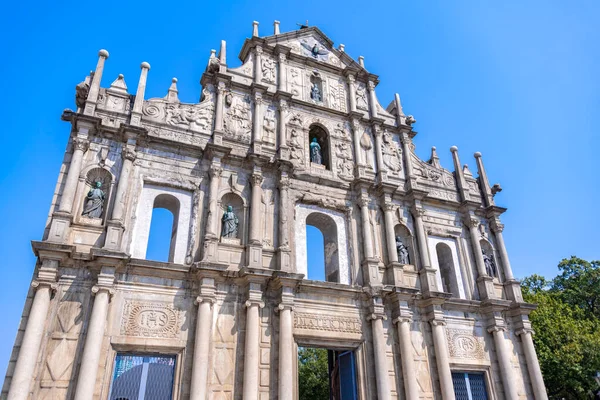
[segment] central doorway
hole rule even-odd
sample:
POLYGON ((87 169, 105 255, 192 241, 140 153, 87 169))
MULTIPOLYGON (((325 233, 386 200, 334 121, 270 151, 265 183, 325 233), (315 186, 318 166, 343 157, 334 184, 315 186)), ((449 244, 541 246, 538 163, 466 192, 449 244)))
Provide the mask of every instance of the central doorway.
POLYGON ((356 364, 354 350, 334 350, 316 347, 298 347, 298 378, 299 400, 357 400, 356 364))

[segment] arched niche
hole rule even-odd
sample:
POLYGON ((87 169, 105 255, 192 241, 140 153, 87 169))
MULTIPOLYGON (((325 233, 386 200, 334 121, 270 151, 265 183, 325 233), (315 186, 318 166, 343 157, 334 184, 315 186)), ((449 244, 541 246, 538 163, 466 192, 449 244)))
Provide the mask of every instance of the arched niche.
POLYGON ((486 262, 486 271, 488 275, 496 279, 500 278, 499 268, 498 265, 493 248, 487 240, 481 239, 480 242, 480 246, 482 250, 484 261, 488 261, 489 265, 488 266, 486 262))
POLYGON ((437 268, 436 277, 439 290, 452 293, 454 297, 462 298, 466 298, 460 263, 458 255, 457 243, 454 237, 443 237, 429 236, 428 239, 430 259, 432 267, 437 268))
MULTIPOLYGON (((245 244, 245 238, 247 223, 247 214, 246 206, 242 198, 237 194, 232 192, 228 192, 221 197, 219 211, 219 215, 217 216, 218 224, 218 234, 221 238, 223 220, 222 219, 229 205, 233 208, 233 213, 238 217, 238 224, 237 237, 228 239, 239 240, 240 244, 245 244)), ((227 239, 226 237, 221 239, 227 239)))
POLYGON ((395 238, 400 238, 400 239, 404 245, 408 250, 409 256, 409 265, 417 265, 415 250, 414 252, 414 240, 412 234, 406 226, 402 224, 397 224, 394 228, 394 233, 395 238))
MULTIPOLYGON (((318 124, 312 124, 309 128, 308 142, 308 146, 309 160, 311 160, 311 152, 310 145, 314 138, 321 147, 322 165, 330 171, 331 167, 330 136, 327 130, 322 126, 318 124)), ((312 166, 316 164, 311 162, 312 166)))
POLYGON ((156 208, 164 208, 170 211, 173 215, 173 225, 171 228, 171 241, 169 255, 169 261, 179 264, 184 264, 189 241, 192 201, 192 193, 185 190, 169 187, 157 186, 145 183, 142 188, 142 192, 139 199, 135 213, 136 217, 132 235, 132 240, 130 248, 130 252, 133 258, 145 259, 146 255, 153 211, 156 208))
MULTIPOLYGON (((109 207, 110 195, 112 191, 113 177, 109 171, 100 167, 93 167, 86 172, 80 196, 81 199, 79 215, 81 221, 91 220, 95 220, 102 224, 106 219, 107 211, 109 207), (96 187, 98 181, 101 185, 99 189, 104 193, 104 198, 100 203, 98 200, 94 206, 94 201, 90 202, 90 190, 96 189, 96 187)), ((93 193, 91 197, 96 197, 93 193)))
POLYGON ((294 244, 296 268, 296 272, 308 276, 306 226, 309 225, 317 228, 323 235, 323 239, 325 263, 325 276, 327 281, 347 284, 351 284, 351 277, 349 259, 349 250, 345 217, 343 213, 336 211, 327 209, 312 205, 301 204, 297 204, 295 211, 295 229, 294 244))

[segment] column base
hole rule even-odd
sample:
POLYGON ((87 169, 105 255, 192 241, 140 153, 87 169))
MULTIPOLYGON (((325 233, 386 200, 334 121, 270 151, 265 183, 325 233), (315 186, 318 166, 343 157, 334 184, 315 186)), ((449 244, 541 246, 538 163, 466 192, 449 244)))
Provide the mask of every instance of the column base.
POLYGON ((115 250, 120 250, 121 239, 124 231, 124 226, 120 221, 116 220, 112 220, 107 222, 107 226, 105 243, 103 247, 104 249, 115 250))
POLYGON ((249 244, 247 247, 247 251, 248 259, 247 263, 248 267, 255 268, 262 268, 262 245, 258 244, 249 244))
POLYGON ((363 260, 362 265, 364 273, 366 274, 365 279, 370 286, 377 286, 381 285, 381 281, 379 271, 379 260, 372 258, 363 260))
POLYGON ((422 268, 419 272, 420 281, 421 285, 421 290, 423 293, 428 295, 432 293, 438 293, 443 291, 437 288, 437 279, 436 274, 437 270, 435 268, 428 267, 422 268))
POLYGON ((388 264, 386 271, 386 279, 388 283, 396 287, 403 286, 404 282, 404 264, 400 264, 399 262, 392 262, 388 264))
POLYGON ((72 214, 64 212, 56 212, 52 215, 52 219, 49 234, 47 240, 51 242, 62 243, 67 243, 70 231, 70 227, 73 220, 72 214))
POLYGON ((496 298, 494 286, 493 282, 493 278, 489 276, 481 276, 477 278, 477 284, 479 292, 480 298, 482 300, 494 299, 496 298))
POLYGON ((290 158, 290 151, 288 147, 286 146, 280 146, 278 150, 278 158, 282 160, 289 160, 290 158))
POLYGON ((223 136, 224 132, 221 130, 216 130, 216 128, 213 132, 213 143, 217 145, 222 145, 223 143, 223 136))
POLYGON ((204 240, 204 248, 202 261, 211 262, 216 262, 218 253, 218 238, 214 236, 206 236, 204 240))
POLYGON ((291 251, 289 248, 281 247, 279 249, 279 268, 281 271, 288 272, 292 272, 291 257, 291 251))

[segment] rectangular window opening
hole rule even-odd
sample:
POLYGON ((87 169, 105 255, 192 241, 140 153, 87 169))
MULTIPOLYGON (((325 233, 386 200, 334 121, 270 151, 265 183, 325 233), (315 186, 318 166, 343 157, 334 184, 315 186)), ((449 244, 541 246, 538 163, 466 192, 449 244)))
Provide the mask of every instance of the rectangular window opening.
POLYGON ((452 372, 452 377, 455 395, 456 400, 488 400, 487 390, 485 380, 485 374, 482 372, 458 372, 452 372))
POLYGON ((298 378, 299 400, 357 400, 356 362, 353 350, 332 350, 324 348, 308 347, 298 347, 298 378))
POLYGON ((173 398, 174 375, 175 371, 176 359, 176 355, 135 354, 123 353, 118 353, 115 360, 111 384, 109 400, 167 400, 173 398))

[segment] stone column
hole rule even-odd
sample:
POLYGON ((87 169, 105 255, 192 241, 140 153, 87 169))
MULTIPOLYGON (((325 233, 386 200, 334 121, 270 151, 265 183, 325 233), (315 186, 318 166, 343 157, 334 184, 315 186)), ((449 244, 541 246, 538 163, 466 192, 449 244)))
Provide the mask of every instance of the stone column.
POLYGON ((195 302, 198 306, 195 336, 193 365, 192 370, 190 393, 190 400, 205 400, 207 397, 207 389, 209 365, 209 357, 213 309, 213 305, 215 301, 215 287, 213 278, 202 278, 201 282, 200 293, 195 302))
POLYGON ((289 152, 287 143, 286 130, 286 120, 287 114, 289 107, 288 103, 286 99, 279 99, 279 109, 278 132, 278 146, 279 158, 286 160, 290 159, 289 158, 289 152))
POLYGON ((371 118, 377 118, 378 116, 377 105, 377 101, 375 91, 375 84, 373 81, 369 81, 367 85, 367 89, 369 93, 370 107, 370 112, 371 118))
POLYGON ((412 152, 410 148, 411 140, 409 134, 404 132, 400 135, 400 139, 402 146, 404 163, 406 170, 406 178, 408 181, 410 187, 415 187, 416 183, 416 178, 414 175, 413 168, 411 160, 411 154, 412 152))
POLYGON ((366 194, 362 194, 360 198, 358 203, 360 207, 361 213, 362 232, 364 256, 367 260, 373 258, 373 253, 372 236, 370 224, 369 211, 369 199, 366 194))
POLYGON ((505 400, 516 400, 519 398, 516 386, 514 383, 516 381, 513 375, 513 368, 511 362, 510 355, 506 346, 504 332, 506 328, 498 326, 493 326, 487 329, 493 336, 500 370, 501 378, 503 383, 505 400))
POLYGON ((83 160, 83 156, 89 145, 89 140, 78 137, 74 137, 72 140, 73 144, 73 152, 67 175, 61 197, 59 208, 59 212, 71 213, 72 211, 75 194, 83 160))
POLYGON ((441 389, 442 397, 443 400, 455 400, 455 396, 454 391, 450 367, 447 344, 444 326, 447 325, 445 321, 438 319, 430 320, 430 323, 432 328, 433 340, 435 351, 436 362, 441 389))
POLYGON ((347 76, 348 89, 349 97, 350 111, 352 112, 356 111, 356 95, 354 83, 355 83, 355 76, 351 74, 347 76))
POLYGON ((218 199, 217 199, 221 175, 223 171, 220 162, 213 162, 209 169, 210 182, 208 192, 208 209, 205 232, 203 260, 206 261, 215 260, 217 256, 217 244, 219 236, 216 228, 218 215, 218 199))
POLYGON ((136 157, 136 153, 133 147, 126 146, 123 147, 122 154, 123 162, 119 177, 112 215, 113 220, 123 221, 123 217, 125 212, 126 198, 128 192, 129 182, 129 178, 134 161, 136 157))
POLYGON ((419 395, 418 384, 416 378, 412 341, 410 331, 412 321, 410 317, 398 317, 395 321, 397 326, 399 339, 403 375, 403 379, 406 399, 418 399, 419 395))
POLYGON ((98 52, 99 57, 97 65, 92 81, 85 105, 84 112, 85 115, 93 116, 95 112, 100 86, 105 60, 109 57, 109 53, 103 49, 98 52))
POLYGON ((292 373, 294 366, 295 358, 293 352, 293 326, 292 315, 293 307, 289 304, 282 303, 278 306, 280 317, 279 348, 279 394, 278 398, 281 400, 294 400, 293 386, 294 382, 294 377, 292 373))
POLYGON ((58 266, 58 261, 52 260, 43 260, 41 269, 48 269, 54 274, 54 278, 44 279, 38 274, 41 279, 33 281, 31 285, 35 289, 35 293, 32 305, 30 309, 26 327, 21 344, 18 356, 13 374, 7 400, 24 400, 29 399, 30 391, 42 339, 45 333, 45 326, 51 299, 51 292, 56 289, 55 277, 58 266))
POLYGON ((413 216, 416 230, 417 234, 417 239, 421 259, 422 267, 425 268, 431 268, 429 253, 426 234, 422 218, 425 214, 425 210, 420 207, 414 207, 412 211, 413 216))
POLYGON ((227 89, 226 83, 222 81, 217 81, 217 89, 215 103, 215 118, 213 138, 213 142, 218 145, 222 145, 222 137, 224 129, 223 114, 223 105, 225 98, 225 93, 227 89))
POLYGON ((260 309, 264 307, 261 297, 262 297, 261 286, 259 282, 250 282, 249 297, 245 304, 247 309, 246 314, 246 326, 244 356, 243 387, 243 400, 255 400, 258 398, 259 364, 260 316, 260 309))
POLYGON ((261 46, 256 46, 255 51, 254 73, 254 81, 255 83, 259 84, 261 83, 262 75, 262 58, 263 50, 261 46))
POLYGON ((483 258, 481 246, 479 240, 479 233, 477 228, 480 224, 480 220, 472 216, 470 216, 463 222, 468 226, 471 238, 471 242, 473 249, 477 269, 479 277, 483 277, 488 276, 485 266, 485 263, 483 258))
POLYGON ((252 199, 251 207, 250 230, 250 238, 249 242, 252 244, 262 245, 261 238, 260 225, 261 221, 260 208, 262 193, 262 189, 261 185, 263 181, 263 177, 262 174, 256 172, 251 175, 252 191, 251 199, 252 199))
POLYGON ((360 166, 364 165, 362 158, 360 142, 360 123, 358 118, 353 118, 352 121, 353 141, 356 164, 360 166))
POLYGON ((379 174, 381 180, 385 180, 386 171, 387 169, 383 161, 382 146, 382 127, 379 125, 373 125, 373 130, 375 138, 375 150, 377 161, 377 167, 379 174))
POLYGON ((86 336, 77 383, 74 400, 88 400, 93 398, 95 389, 97 376, 108 313, 110 296, 115 293, 111 286, 114 282, 114 268, 110 267, 102 267, 102 271, 98 277, 98 284, 92 288, 92 292, 95 296, 86 336))
POLYGON ((278 83, 277 90, 280 91, 285 91, 286 87, 287 78, 286 75, 286 55, 282 53, 279 53, 278 56, 278 83))
POLYGON ((493 232, 495 237, 502 262, 505 278, 507 281, 514 280, 514 278, 510 262, 503 238, 503 233, 504 226, 499 219, 495 218, 490 221, 490 226, 493 232))
POLYGON ((395 238, 394 223, 393 214, 395 207, 391 202, 385 201, 383 206, 387 248, 389 263, 398 263, 398 256, 396 247, 395 242, 395 238))
POLYGON ((377 297, 372 299, 371 314, 367 317, 371 321, 375 367, 375 373, 377 389, 377 400, 386 400, 390 399, 389 378, 389 374, 388 370, 385 340, 383 326, 383 320, 387 319, 381 299, 377 297))
POLYGON ((134 104, 133 109, 131 113, 131 125, 136 126, 140 126, 141 124, 142 108, 143 104, 147 80, 147 74, 150 69, 150 65, 146 62, 142 62, 141 67, 141 73, 139 81, 134 104))
POLYGON ((533 333, 532 329, 522 329, 515 331, 516 335, 521 337, 522 346, 525 357, 533 391, 536 400, 547 400, 548 398, 534 345, 532 337, 533 333))
POLYGON ((261 152, 262 137, 263 125, 263 108, 262 93, 258 91, 254 93, 254 113, 252 133, 253 149, 254 153, 260 154, 261 152))
POLYGON ((289 191, 290 181, 287 171, 281 171, 281 174, 279 182, 279 227, 278 231, 279 237, 279 243, 280 270, 291 272, 291 252, 289 240, 289 236, 288 215, 289 211, 288 207, 289 201, 289 191))

